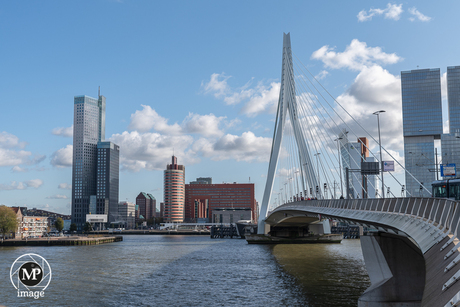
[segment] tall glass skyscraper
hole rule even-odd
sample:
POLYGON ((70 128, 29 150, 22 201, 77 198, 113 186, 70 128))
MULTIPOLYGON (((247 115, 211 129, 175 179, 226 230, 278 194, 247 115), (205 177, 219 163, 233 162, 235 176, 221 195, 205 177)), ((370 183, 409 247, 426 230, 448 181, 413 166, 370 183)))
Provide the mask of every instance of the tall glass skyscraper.
POLYGON ((420 187, 422 186, 409 174, 411 174, 431 192, 431 183, 436 179, 434 149, 434 139, 440 139, 443 132, 442 121, 442 107, 440 73, 440 69, 419 69, 421 70, 401 71, 401 78, 402 103, 404 150, 406 170, 411 173, 406 175, 406 192, 411 196, 420 196, 429 197, 432 195, 420 187))
MULTIPOLYGON (((96 203, 98 188, 98 143, 105 140, 105 97, 99 95, 98 99, 86 96, 74 96, 74 120, 73 143, 72 189, 72 209, 71 207, 72 222, 76 224, 80 230, 86 221, 86 214, 90 213, 99 213, 96 203)), ((117 187, 117 204, 118 202, 118 185, 117 187)))

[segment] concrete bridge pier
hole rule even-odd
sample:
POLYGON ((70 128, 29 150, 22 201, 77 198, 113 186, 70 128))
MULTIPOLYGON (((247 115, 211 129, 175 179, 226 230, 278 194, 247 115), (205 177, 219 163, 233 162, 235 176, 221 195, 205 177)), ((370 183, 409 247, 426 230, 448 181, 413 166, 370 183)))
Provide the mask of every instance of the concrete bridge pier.
POLYGON ((421 306, 425 284, 425 262, 424 257, 419 248, 406 237, 380 232, 361 237, 361 245, 366 267, 371 281, 371 285, 358 300, 358 307, 406 307, 421 306))

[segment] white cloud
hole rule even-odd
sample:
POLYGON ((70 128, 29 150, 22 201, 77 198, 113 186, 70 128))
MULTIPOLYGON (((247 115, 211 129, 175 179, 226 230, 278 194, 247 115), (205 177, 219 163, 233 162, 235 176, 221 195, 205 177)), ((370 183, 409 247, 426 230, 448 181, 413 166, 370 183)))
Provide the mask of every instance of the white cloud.
POLYGON ((253 132, 249 131, 244 133, 240 136, 228 134, 215 141, 202 138, 195 142, 193 146, 194 151, 212 159, 217 161, 233 159, 237 161, 243 161, 250 162, 254 161, 261 162, 267 162, 269 159, 272 142, 272 138, 259 137, 255 136, 253 132))
POLYGON ((55 195, 46 197, 46 199, 68 199, 68 197, 66 195, 56 194, 55 195))
POLYGON ((359 71, 366 67, 375 65, 376 64, 393 64, 398 62, 402 59, 394 53, 390 54, 383 52, 380 47, 368 47, 367 44, 356 39, 353 39, 349 46, 347 46, 344 52, 336 52, 327 45, 322 47, 314 52, 311 57, 312 59, 321 60, 324 64, 327 67, 335 69, 346 68, 359 71))
POLYGON ((423 22, 427 22, 431 20, 431 17, 429 17, 425 15, 420 12, 414 7, 413 7, 409 9, 409 13, 413 15, 415 17, 410 17, 409 20, 412 21, 418 20, 423 22))
POLYGON ((11 170, 13 173, 26 172, 29 170, 26 168, 22 168, 16 165, 17 166, 14 166, 11 170))
POLYGON ((189 113, 180 125, 176 123, 172 125, 168 125, 168 120, 159 115, 154 109, 147 105, 142 105, 143 110, 138 110, 133 114, 131 116, 131 122, 129 126, 130 129, 140 132, 146 132, 152 129, 160 133, 168 135, 180 135, 188 133, 197 134, 201 134, 205 136, 219 136, 224 133, 219 128, 220 123, 227 117, 218 117, 213 114, 203 115, 189 113))
POLYGON ((249 117, 254 117, 263 113, 275 113, 279 96, 280 86, 280 82, 271 82, 268 86, 260 82, 254 87, 250 88, 253 78, 242 87, 235 90, 231 89, 226 82, 229 77, 224 74, 217 74, 215 73, 211 75, 211 81, 205 84, 202 83, 206 93, 212 93, 217 98, 222 99, 228 105, 235 105, 245 101, 244 106, 240 109, 241 113, 249 117))
POLYGON ((399 20, 402 13, 403 13, 402 4, 396 5, 398 4, 394 4, 388 3, 387 8, 383 9, 378 9, 380 8, 374 9, 369 9, 368 11, 364 10, 360 11, 357 16, 358 20, 358 21, 362 22, 371 20, 374 16, 384 15, 385 20, 386 19, 399 20))
MULTIPOLYGON (((377 134, 377 123, 376 116, 371 113, 380 110, 387 111, 379 116, 381 127, 385 129, 385 133, 382 134, 382 142, 386 148, 392 148, 398 150, 403 148, 402 132, 401 87, 399 76, 395 76, 390 73, 378 65, 363 69, 358 75, 348 90, 337 98, 337 101, 367 130, 375 137, 377 134)), ((354 131, 359 134, 362 130, 355 125, 344 113, 340 108, 337 112, 343 116, 354 131)))
POLYGON ((315 76, 315 79, 320 80, 324 79, 329 73, 328 71, 324 70, 322 70, 319 74, 315 76))
POLYGON ((197 162, 197 158, 189 153, 187 149, 193 142, 193 137, 185 135, 177 136, 168 136, 157 133, 140 133, 136 131, 128 132, 126 131, 121 134, 115 134, 111 136, 110 140, 120 146, 120 161, 123 170, 138 171, 142 169, 155 170, 163 170, 173 154, 181 158, 180 164, 192 164, 197 162))
POLYGON ((66 137, 73 137, 73 125, 70 127, 61 127, 55 128, 52 130, 52 134, 59 136, 66 137))
POLYGON ((445 72, 441 77, 441 92, 442 98, 443 100, 447 99, 448 90, 447 87, 447 72, 445 72))
MULTIPOLYGON (((18 137, 4 131, 0 133, 0 166, 17 166, 23 164, 31 165, 40 163, 47 157, 43 155, 36 155, 34 157, 30 151, 21 150, 28 144, 25 142, 20 142, 18 137)), ((17 168, 12 170, 17 172, 17 168)))
POLYGON ((72 188, 71 184, 65 183, 61 183, 58 185, 58 189, 60 189, 71 190, 72 188))
POLYGON ((191 113, 190 112, 181 125, 185 133, 195 133, 200 134, 207 137, 212 136, 220 136, 224 133, 219 129, 220 122, 227 117, 218 117, 213 114, 206 115, 202 115, 191 113))
POLYGON ((226 95, 229 90, 228 86, 227 81, 231 76, 226 76, 223 72, 222 74, 214 73, 211 76, 210 81, 206 83, 201 82, 203 83, 200 85, 204 88, 204 92, 207 93, 212 93, 217 98, 219 98, 225 95, 226 95))
POLYGON ((29 188, 38 188, 43 185, 43 180, 39 179, 35 179, 26 181, 23 182, 19 182, 13 181, 9 184, 0 184, 0 190, 23 190, 29 188))
POLYGON ((28 144, 25 142, 20 142, 18 137, 4 131, 0 133, 0 148, 16 148, 23 149, 28 144))
POLYGON ((249 117, 254 117, 260 114, 265 113, 276 113, 279 97, 281 84, 277 82, 272 82, 269 87, 259 84, 254 94, 241 110, 241 112, 249 117))
POLYGON ((181 127, 176 123, 172 125, 168 125, 168 119, 161 116, 153 109, 147 105, 142 105, 143 110, 138 110, 133 114, 131 116, 131 122, 129 126, 129 130, 135 130, 141 132, 146 132, 152 129, 156 130, 156 131, 172 135, 181 133, 181 127))
POLYGON ((72 166, 73 152, 73 145, 68 145, 64 148, 62 148, 54 152, 51 157, 51 165, 52 165, 59 168, 70 167, 72 166))

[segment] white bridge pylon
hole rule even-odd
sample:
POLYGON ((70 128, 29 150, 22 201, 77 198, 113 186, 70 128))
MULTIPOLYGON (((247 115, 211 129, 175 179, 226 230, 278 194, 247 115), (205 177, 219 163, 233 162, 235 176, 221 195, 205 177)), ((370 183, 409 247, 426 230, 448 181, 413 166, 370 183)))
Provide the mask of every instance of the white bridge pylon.
MULTIPOLYGON (((307 184, 310 187, 319 187, 318 180, 315 175, 308 148, 303 131, 300 126, 301 124, 298 117, 294 75, 291 48, 290 33, 286 34, 284 33, 283 37, 282 68, 281 87, 280 92, 276 119, 268 172, 258 223, 258 234, 265 234, 265 220, 271 197, 279 156, 287 114, 289 114, 290 121, 298 149, 301 168, 301 173, 303 178, 302 183, 303 185, 307 184)), ((304 185, 302 190, 307 191, 304 185)), ((321 194, 321 188, 317 191, 321 194)))

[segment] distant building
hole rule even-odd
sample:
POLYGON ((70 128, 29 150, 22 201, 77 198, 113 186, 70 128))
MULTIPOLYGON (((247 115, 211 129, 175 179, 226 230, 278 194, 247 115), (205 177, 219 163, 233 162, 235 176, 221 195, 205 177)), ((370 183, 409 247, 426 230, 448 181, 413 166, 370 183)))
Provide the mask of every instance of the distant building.
POLYGON ((253 183, 234 183, 230 184, 226 183, 220 184, 212 184, 205 183, 185 184, 185 222, 196 222, 205 219, 208 221, 212 221, 213 215, 213 210, 219 208, 219 209, 248 208, 251 210, 252 214, 250 219, 257 220, 257 213, 255 196, 253 183))
POLYGON ((164 172, 164 216, 165 222, 184 222, 184 207, 185 185, 185 166, 177 164, 177 158, 174 156, 172 156, 172 163, 167 165, 166 169, 164 172))
POLYGON ((190 184, 212 184, 212 178, 210 177, 200 177, 195 180, 197 181, 191 181, 190 184))
POLYGON ((118 216, 117 223, 119 227, 123 227, 127 229, 133 229, 135 226, 135 204, 127 201, 123 201, 119 203, 118 210, 118 216))
POLYGON ((160 210, 159 217, 164 218, 164 209, 165 205, 164 202, 160 202, 160 210))
POLYGON ((251 208, 214 208, 213 210, 212 221, 210 222, 215 223, 233 224, 241 220, 251 220, 252 218, 252 212, 251 208))
MULTIPOLYGON (((361 175, 361 162, 377 162, 374 157, 369 157, 369 143, 366 137, 362 137, 358 138, 357 142, 350 142, 347 137, 346 133, 342 133, 340 136, 340 149, 343 169, 342 172, 344 178, 343 183, 344 197, 346 198, 348 193, 349 198, 377 198, 376 192, 377 186, 376 175, 367 175, 365 176, 361 175), (347 184, 346 171, 347 167, 349 169, 348 182, 349 192, 346 191, 347 184)), ((338 198, 342 190, 339 183, 336 183, 336 185, 330 189, 329 194, 338 198)))
POLYGON ((141 215, 146 219, 150 219, 155 216, 156 210, 156 201, 155 197, 151 194, 150 194, 142 192, 136 197, 136 204, 138 207, 139 212, 139 216, 141 215))

